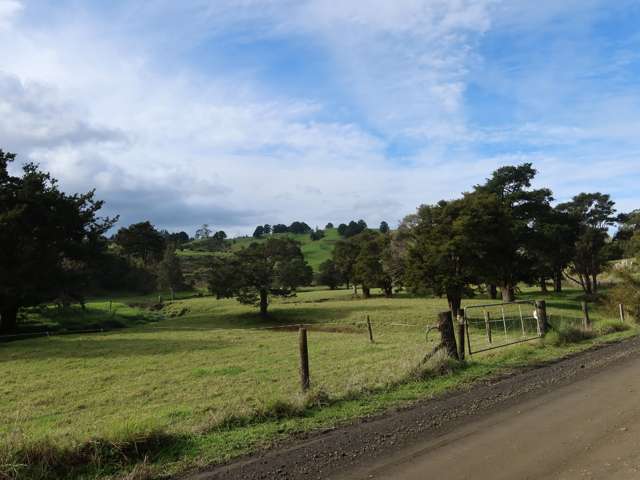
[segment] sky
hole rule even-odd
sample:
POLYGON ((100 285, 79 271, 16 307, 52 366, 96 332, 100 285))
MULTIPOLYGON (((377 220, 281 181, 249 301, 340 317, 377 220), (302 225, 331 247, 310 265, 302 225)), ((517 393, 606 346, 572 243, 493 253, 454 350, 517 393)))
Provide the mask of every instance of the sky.
POLYGON ((550 187, 561 202, 582 191, 611 193, 620 212, 640 208, 640 0, 308 0, 111 0, 0 0, 0 149, 16 153, 20 162, 34 161, 53 174, 67 193, 82 192, 95 188, 97 197, 105 201, 103 215, 120 215, 119 227, 145 220, 172 231, 185 230, 192 234, 201 223, 234 234, 251 233, 256 224, 305 221, 313 227, 363 218, 373 227, 384 219, 392 226, 420 205, 454 197, 480 183, 497 167, 532 162, 539 173, 535 184, 550 187))

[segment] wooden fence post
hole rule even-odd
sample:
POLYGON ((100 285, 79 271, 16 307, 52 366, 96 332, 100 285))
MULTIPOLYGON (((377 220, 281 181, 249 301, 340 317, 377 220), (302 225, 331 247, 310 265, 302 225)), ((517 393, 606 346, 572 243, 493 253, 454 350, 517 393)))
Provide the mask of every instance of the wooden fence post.
POLYGON ((441 335, 441 344, 446 349, 448 356, 459 360, 458 354, 451 311, 446 311, 438 314, 438 329, 441 335))
POLYGON ((625 315, 624 304, 620 303, 619 306, 619 313, 621 322, 624 323, 625 321, 625 315))
POLYGON ((537 314, 537 318, 538 330, 541 336, 545 336, 548 329, 548 325, 546 309, 546 303, 543 299, 535 302, 535 305, 537 314))
POLYGON ((490 312, 486 311, 484 313, 484 317, 486 333, 487 335, 489 344, 492 344, 492 334, 490 320, 490 312))
POLYGON ((369 337, 370 343, 374 343, 374 341, 372 327, 369 315, 367 315, 367 324, 369 337))
POLYGON ((583 329, 587 331, 591 331, 592 327, 589 315, 588 306, 587 302, 585 301, 581 301, 583 316, 583 329))
POLYGON ((463 361, 465 357, 465 333, 464 314, 464 310, 460 310, 457 317, 458 329, 458 356, 459 360, 463 361))
POLYGON ((303 327, 299 327, 299 340, 300 362, 300 373, 301 387, 304 392, 309 389, 310 384, 309 365, 308 353, 307 330, 303 327))

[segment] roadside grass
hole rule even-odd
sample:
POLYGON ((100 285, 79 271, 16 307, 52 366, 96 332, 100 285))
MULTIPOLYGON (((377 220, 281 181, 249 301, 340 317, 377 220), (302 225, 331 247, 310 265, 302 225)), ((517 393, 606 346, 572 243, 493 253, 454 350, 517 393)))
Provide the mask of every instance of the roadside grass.
MULTIPOLYGON (((607 336, 584 339, 580 343, 536 341, 475 355, 464 365, 451 364, 447 359, 433 359, 430 364, 417 368, 425 353, 435 345, 435 335, 426 342, 424 330, 446 306, 445 300, 409 297, 357 299, 348 290, 307 290, 294 297, 272 303, 270 319, 265 323, 253 310, 232 300, 197 297, 167 303, 162 310, 163 319, 152 323, 131 323, 129 328, 109 333, 47 337, 0 345, 0 374, 4 380, 0 388, 0 478, 115 478, 132 472, 152 478, 222 462, 282 440, 294 433, 335 426, 357 418, 433 396, 490 375, 557 358, 604 341, 611 341, 637 334, 636 326, 622 331, 598 309, 591 310, 595 330, 607 336), (298 323, 310 324, 309 339, 312 391, 304 395, 298 391, 297 334, 296 329, 274 328, 298 323), (375 343, 369 343, 365 326, 366 314, 372 318, 375 343)), ((576 291, 547 298, 549 313, 573 319, 576 291)), ((129 306, 153 302, 152 296, 111 300, 142 315, 141 308, 129 306)), ((108 315, 108 301, 90 301, 88 308, 108 315)), ((471 299, 466 304, 491 302, 485 299, 471 299)))

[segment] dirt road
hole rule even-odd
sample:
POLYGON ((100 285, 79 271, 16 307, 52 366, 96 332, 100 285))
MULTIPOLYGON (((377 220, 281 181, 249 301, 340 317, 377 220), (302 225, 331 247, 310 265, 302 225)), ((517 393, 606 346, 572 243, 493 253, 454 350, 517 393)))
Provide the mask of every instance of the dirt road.
POLYGON ((344 428, 298 438, 273 450, 192 476, 192 480, 217 479, 321 479, 344 480, 369 479, 419 480, 432 478, 481 480, 486 479, 640 479, 640 337, 583 353, 562 361, 477 385, 470 389, 420 403, 410 408, 387 413, 344 428))
POLYGON ((635 358, 530 400, 504 409, 497 408, 495 413, 467 424, 439 438, 418 443, 362 468, 332 477, 339 480, 367 479, 422 480, 427 478, 488 480, 511 479, 640 479, 640 358, 635 358))

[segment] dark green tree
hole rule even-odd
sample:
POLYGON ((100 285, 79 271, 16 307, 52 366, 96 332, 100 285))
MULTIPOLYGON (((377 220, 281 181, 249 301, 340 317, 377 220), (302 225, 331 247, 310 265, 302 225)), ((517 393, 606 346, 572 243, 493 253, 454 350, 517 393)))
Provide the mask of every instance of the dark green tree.
POLYGON ((450 201, 441 201, 434 205, 424 205, 419 208, 416 216, 411 223, 410 238, 408 242, 405 283, 412 291, 425 293, 430 292, 446 297, 450 308, 454 315, 458 314, 463 296, 471 293, 471 285, 479 283, 486 271, 500 253, 502 241, 501 236, 503 230, 509 226, 510 220, 508 211, 494 193, 477 193, 467 194, 461 199, 450 201))
POLYGON ((263 227, 264 236, 265 235, 270 235, 272 232, 272 228, 270 224, 265 224, 263 227))
POLYGON ((282 224, 277 224, 272 226, 272 233, 275 234, 287 233, 288 232, 288 228, 286 225, 282 224))
POLYGON ((328 286, 332 290, 336 289, 339 285, 343 283, 342 276, 334 260, 330 259, 321 263, 319 267, 319 272, 317 278, 317 283, 319 284, 328 286))
POLYGON ((606 255, 606 248, 608 237, 608 228, 614 224, 615 203, 611 200, 609 194, 595 193, 581 193, 573 197, 571 201, 558 205, 557 209, 572 216, 578 224, 578 235, 575 245, 575 253, 571 267, 572 271, 578 278, 573 280, 580 284, 586 294, 596 293, 598 289, 598 277, 608 259, 606 255))
POLYGON ((495 261, 492 268, 485 273, 486 283, 500 286, 503 300, 508 302, 514 300, 516 285, 522 281, 531 283, 535 281, 535 274, 532 242, 535 237, 532 231, 533 225, 538 221, 539 217, 546 214, 550 207, 550 203, 553 199, 551 191, 545 188, 537 189, 531 189, 531 183, 537 172, 529 162, 518 166, 507 166, 497 169, 483 185, 476 185, 475 191, 481 193, 490 193, 495 195, 509 211, 511 222, 500 235, 503 246, 501 255, 495 261))
POLYGON ((357 294, 357 284, 355 281, 355 263, 359 252, 359 248, 355 243, 348 240, 340 240, 335 245, 333 253, 333 259, 340 274, 349 289, 350 283, 353 283, 354 291, 357 294))
POLYGON ((115 223, 114 219, 100 218, 96 215, 104 203, 95 199, 93 191, 83 194, 68 195, 59 190, 56 180, 33 164, 24 164, 21 176, 12 176, 7 168, 16 155, 0 151, 0 332, 7 333, 16 330, 19 308, 35 305, 65 296, 71 296, 82 302, 82 290, 86 285, 96 260, 105 252, 107 243, 104 235, 115 223))
POLYGON ((265 234, 264 230, 264 226, 260 225, 255 228, 255 229, 252 236, 255 238, 260 238, 265 234))
POLYGON ((198 240, 206 239, 210 237, 211 233, 211 229, 210 229, 208 224, 203 224, 200 228, 196 230, 195 235, 195 239, 198 240))
POLYGON ((165 240, 161 233, 148 221, 144 221, 125 227, 119 229, 114 238, 114 242, 121 248, 124 255, 141 260, 146 265, 158 262, 162 257, 166 244, 165 240))
POLYGON ((348 228, 348 227, 346 224, 342 223, 338 226, 337 230, 339 235, 344 237, 348 228))
POLYGON ((381 288, 387 297, 391 297, 393 284, 389 271, 385 270, 383 260, 385 256, 389 254, 390 244, 390 237, 371 230, 366 230, 349 240, 357 246, 358 252, 354 266, 354 279, 362 285, 363 296, 367 299, 370 295, 370 289, 376 287, 381 288))
POLYGON ((333 223, 332 222, 328 222, 325 227, 325 229, 333 229, 334 227, 333 223))
POLYGON ((171 300, 175 300, 175 291, 184 287, 184 279, 179 258, 176 254, 175 249, 172 245, 168 245, 165 250, 162 260, 158 265, 158 286, 161 291, 169 291, 171 296, 171 300))
POLYGON ((209 280, 209 290, 219 298, 228 297, 236 297, 241 303, 259 306, 261 315, 267 316, 269 301, 269 296, 290 296, 295 294, 297 288, 311 283, 313 274, 311 267, 306 263, 298 243, 291 239, 272 237, 261 243, 253 243, 239 252, 215 259, 212 265, 209 280))

